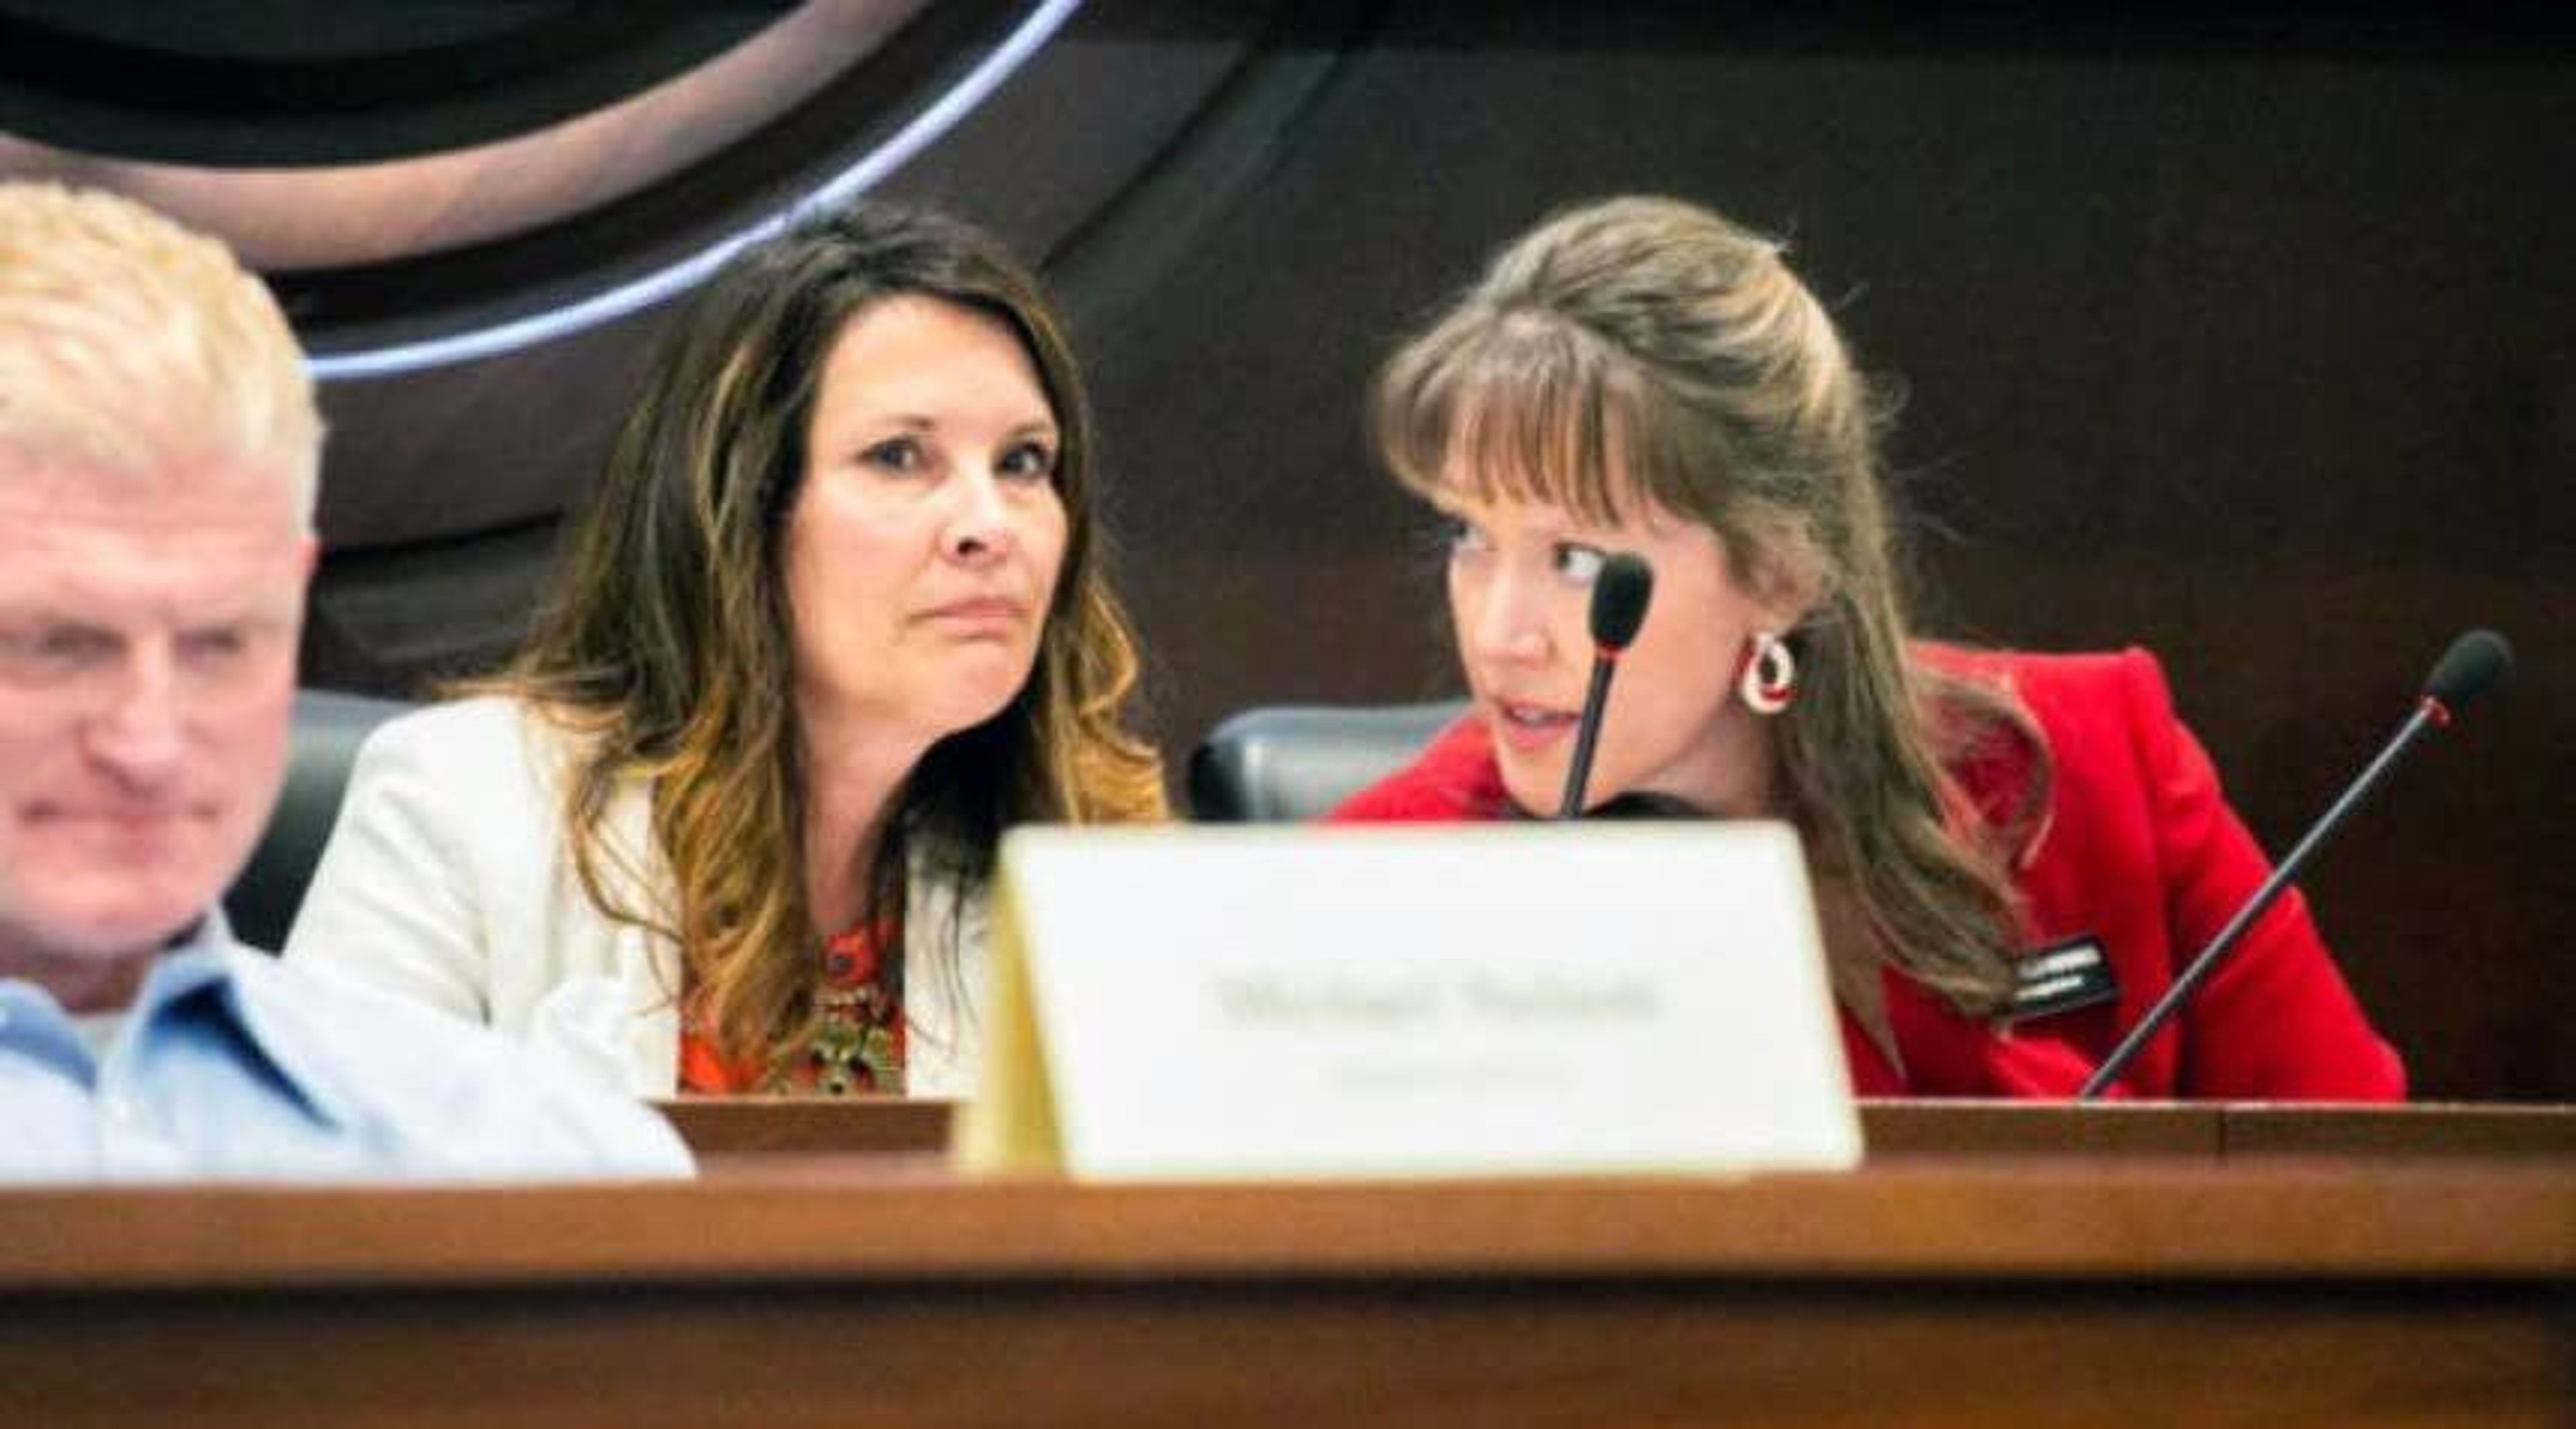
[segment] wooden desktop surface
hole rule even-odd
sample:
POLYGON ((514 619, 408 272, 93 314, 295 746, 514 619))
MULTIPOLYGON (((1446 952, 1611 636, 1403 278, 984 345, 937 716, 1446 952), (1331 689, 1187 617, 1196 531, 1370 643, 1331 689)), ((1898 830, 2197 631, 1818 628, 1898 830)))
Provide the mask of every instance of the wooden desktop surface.
MULTIPOLYGON (((1860 1102, 1865 1144, 1873 1161, 1921 1156, 2066 1155, 2165 1156, 2204 1160, 2282 1155, 2351 1155, 2385 1159, 2492 1157, 2576 1163, 2576 1108, 2542 1105, 2432 1104, 2374 1107, 2248 1103, 2069 1103, 1890 1099, 1860 1102)), ((878 1098, 693 1098, 661 1103, 661 1108, 701 1157, 809 1153, 939 1153, 947 1146, 952 1103, 878 1098)))
MULTIPOLYGON (((15 1425, 950 1425, 1681 1424, 1685 1423, 2555 1425, 2576 1417, 2576 1178, 2565 1155, 1884 1154, 1859 1174, 1711 1179, 1085 1187, 1055 1182, 959 1183, 935 1157, 899 1145, 872 1152, 724 1152, 701 1184, 535 1189, 136 1189, 0 1193, 0 1423, 15 1425)), ((782 1111, 810 1122, 931 1118, 931 1111, 782 1111)), ((2493 1137, 2497 1117, 2448 1114, 2455 1138, 2493 1137)), ((1994 1116, 1948 1108, 1952 1143, 1994 1116)), ((2188 1110, 2140 1117, 2170 1130, 2208 1120, 2188 1110)), ((2421 1144, 2440 1115, 2401 1119, 2421 1144)))

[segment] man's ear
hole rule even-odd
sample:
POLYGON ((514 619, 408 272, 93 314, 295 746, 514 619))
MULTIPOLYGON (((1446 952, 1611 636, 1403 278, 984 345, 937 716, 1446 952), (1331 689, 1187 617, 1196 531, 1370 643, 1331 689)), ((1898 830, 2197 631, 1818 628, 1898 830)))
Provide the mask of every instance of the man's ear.
POLYGON ((318 536, 308 533, 300 540, 299 551, 303 578, 309 582, 318 568, 319 546, 318 536))

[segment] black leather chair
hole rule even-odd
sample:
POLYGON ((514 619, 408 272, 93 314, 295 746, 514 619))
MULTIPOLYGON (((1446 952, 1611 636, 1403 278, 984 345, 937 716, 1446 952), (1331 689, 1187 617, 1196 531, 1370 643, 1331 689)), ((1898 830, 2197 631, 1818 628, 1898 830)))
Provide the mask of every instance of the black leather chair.
POLYGON ((1191 755, 1186 778, 1193 817, 1204 822, 1264 822, 1304 820, 1322 815, 1344 799, 1402 766, 1466 708, 1463 700, 1387 706, 1270 706, 1245 710, 1222 721, 1191 755))
POLYGON ((279 802, 250 860, 224 897, 224 907, 237 939, 270 951, 281 947, 337 816, 356 752, 377 724, 417 707, 406 702, 306 689, 296 696, 290 742, 290 763, 279 802))

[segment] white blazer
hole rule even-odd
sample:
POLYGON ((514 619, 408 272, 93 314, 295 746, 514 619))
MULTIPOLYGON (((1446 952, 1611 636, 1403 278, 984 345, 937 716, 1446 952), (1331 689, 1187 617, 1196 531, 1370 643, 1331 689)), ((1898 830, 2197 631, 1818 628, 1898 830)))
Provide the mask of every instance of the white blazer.
MULTIPOLYGON (((487 696, 432 707, 388 722, 371 734, 356 759, 344 804, 286 943, 287 961, 488 1024, 527 1044, 535 1055, 600 1085, 647 1098, 677 1091, 681 960, 671 940, 603 913, 585 893, 562 833, 562 781, 573 737, 510 698, 487 696)), ((916 857, 906 906, 907 1095, 957 1098, 973 1093, 981 1031, 955 992, 981 988, 987 938, 985 900, 925 874, 916 857), (927 974, 945 943, 961 959, 955 977, 927 974)), ((650 835, 648 786, 639 779, 615 791, 604 814, 603 877, 620 900, 667 923, 663 863, 650 835)))

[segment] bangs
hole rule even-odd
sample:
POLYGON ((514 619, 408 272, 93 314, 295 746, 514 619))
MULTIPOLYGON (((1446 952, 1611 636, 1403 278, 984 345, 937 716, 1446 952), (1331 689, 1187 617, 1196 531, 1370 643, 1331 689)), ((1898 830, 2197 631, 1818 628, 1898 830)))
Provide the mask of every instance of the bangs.
POLYGON ((1384 372, 1376 403, 1377 444, 1398 481, 1421 497, 1538 503, 1555 506, 1592 525, 1617 525, 1653 498, 1639 461, 1641 376, 1628 363, 1579 326, 1529 312, 1506 312, 1471 304, 1400 352, 1384 372))

